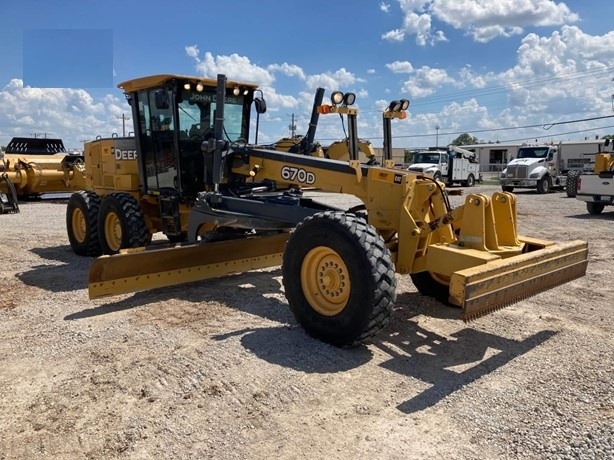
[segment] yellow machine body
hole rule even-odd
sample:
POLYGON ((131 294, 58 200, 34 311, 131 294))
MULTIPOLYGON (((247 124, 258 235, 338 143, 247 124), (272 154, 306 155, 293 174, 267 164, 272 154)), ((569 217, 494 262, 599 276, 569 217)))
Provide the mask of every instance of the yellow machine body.
MULTIPOLYGON (((316 178, 310 185, 324 191, 354 195, 364 202, 369 221, 386 240, 398 273, 409 274, 427 271, 449 292, 448 302, 463 308, 463 319, 472 319, 529 296, 584 275, 588 261, 588 243, 581 241, 557 243, 517 235, 516 199, 514 194, 498 192, 491 197, 479 194, 467 195, 465 205, 450 211, 446 210, 444 185, 427 178, 420 178, 414 173, 378 167, 365 169, 359 162, 344 162, 314 158, 297 157, 292 163, 298 171, 305 162, 314 162, 314 167, 303 167, 308 176, 316 178)), ((228 257, 222 265, 218 259, 206 270, 187 270, 192 276, 187 276, 186 267, 203 264, 208 247, 219 243, 206 243, 183 247, 169 263, 156 250, 139 252, 137 265, 153 273, 135 273, 135 264, 126 264, 135 254, 131 252, 116 256, 104 256, 94 261, 89 280, 90 297, 94 298, 226 275, 237 258, 243 261, 245 240, 227 242, 223 252, 228 257)), ((286 181, 290 158, 286 156, 277 160, 275 152, 256 151, 250 158, 251 162, 238 168, 244 174, 254 170, 271 180, 286 181)), ((270 251, 269 266, 279 265, 278 248, 270 251)), ((264 248, 269 246, 257 237, 247 243, 264 248)), ((232 272, 241 271, 233 267, 232 272)))

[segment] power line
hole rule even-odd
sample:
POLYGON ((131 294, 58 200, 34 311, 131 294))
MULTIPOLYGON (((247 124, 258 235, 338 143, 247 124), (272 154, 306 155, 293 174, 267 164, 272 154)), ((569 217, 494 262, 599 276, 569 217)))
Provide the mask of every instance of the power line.
MULTIPOLYGON (((556 125, 562 125, 610 118, 614 118, 614 115, 606 115, 608 116, 593 117, 581 119, 577 119, 551 123, 545 124, 536 124, 513 127, 490 128, 486 129, 467 129, 462 131, 438 133, 439 136, 444 136, 459 135, 467 133, 480 133, 517 130, 521 129, 542 128, 548 130, 556 125)), ((404 138, 411 138, 432 137, 436 135, 433 133, 428 133, 426 134, 398 135, 392 137, 397 139, 404 138)), ((586 129, 577 131, 557 134, 557 135, 566 134, 570 134, 578 132, 586 131, 586 129)), ((383 139, 383 136, 377 136, 376 137, 372 137, 369 139, 383 139)), ((318 139, 322 141, 336 140, 334 139, 318 139)), ((607 127, 595 128, 596 129, 601 129, 610 128, 608 125, 607 127)), ((553 134, 549 134, 542 137, 551 137, 553 134)))

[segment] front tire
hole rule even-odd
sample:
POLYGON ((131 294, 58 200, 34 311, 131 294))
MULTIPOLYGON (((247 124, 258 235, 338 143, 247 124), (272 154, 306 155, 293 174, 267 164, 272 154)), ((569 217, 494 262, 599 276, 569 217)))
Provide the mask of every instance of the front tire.
POLYGON ((551 180, 549 176, 545 176, 537 182, 537 193, 540 194, 546 194, 550 192, 551 188, 551 180))
POLYGON ((326 211, 307 218, 296 227, 289 238, 284 253, 282 270, 285 292, 290 308, 296 319, 310 336, 337 346, 355 346, 373 336, 388 323, 396 295, 396 276, 390 253, 381 236, 362 217, 341 212, 326 211))
POLYGON ((603 203, 593 202, 587 202, 586 205, 588 213, 592 215, 598 215, 602 213, 604 209, 605 205, 603 203))
POLYGON ((69 242, 72 249, 77 255, 94 257, 98 256, 102 253, 98 233, 98 222, 101 199, 94 191, 88 191, 82 190, 72 194, 67 204, 66 217, 66 225, 69 242))
POLYGON ((502 191, 505 192, 509 192, 509 193, 513 192, 514 188, 513 186, 502 186, 502 191))
POLYGON ((98 221, 98 230, 100 241, 100 245, 104 254, 115 254, 121 250, 119 249, 141 247, 146 245, 148 241, 148 231, 145 223, 144 216, 137 201, 130 194, 118 192, 107 195, 102 202, 100 209, 100 217, 98 221))

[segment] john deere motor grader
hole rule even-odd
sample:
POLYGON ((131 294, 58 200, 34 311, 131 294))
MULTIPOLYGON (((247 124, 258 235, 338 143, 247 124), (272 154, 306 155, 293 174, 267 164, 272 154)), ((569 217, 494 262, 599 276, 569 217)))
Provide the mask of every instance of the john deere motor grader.
POLYGON ((585 274, 587 263, 587 243, 580 241, 559 243, 518 236, 515 195, 499 191, 493 195, 469 194, 463 206, 451 208, 444 184, 416 173, 394 169, 391 157, 391 120, 406 116, 408 101, 393 101, 383 114, 385 166, 362 164, 358 159, 355 108, 349 106, 353 96, 334 91, 331 104, 319 106, 319 114, 336 113, 348 116, 350 160, 345 161, 255 147, 246 143, 255 86, 226 80, 222 74, 215 80, 161 74, 120 83, 132 107, 135 126, 134 149, 123 148, 119 140, 98 141, 86 148, 86 165, 91 172, 91 188, 77 193, 67 208, 68 235, 72 246, 77 253, 117 252, 123 247, 144 245, 153 231, 161 230, 173 239, 185 232, 186 243, 128 250, 94 259, 89 274, 89 296, 95 298, 178 284, 261 268, 281 265, 285 292, 292 313, 310 335, 339 346, 357 344, 376 334, 388 321, 395 297, 396 273, 410 275, 419 292, 460 308, 460 316, 468 320, 585 274), (350 209, 340 209, 306 197, 301 190, 305 186, 357 196, 364 204, 350 209), (137 172, 121 165, 122 161, 136 163, 137 172))

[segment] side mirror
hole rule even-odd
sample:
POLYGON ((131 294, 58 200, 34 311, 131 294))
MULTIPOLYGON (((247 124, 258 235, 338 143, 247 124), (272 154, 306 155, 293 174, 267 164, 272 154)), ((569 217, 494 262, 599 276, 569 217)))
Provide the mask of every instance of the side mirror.
POLYGON ((155 96, 155 105, 157 109, 162 110, 169 109, 170 105, 168 92, 164 90, 158 90, 154 92, 155 96))
POLYGON ((265 100, 262 98, 255 98, 254 101, 256 112, 259 114, 263 114, 265 113, 267 109, 265 100))

